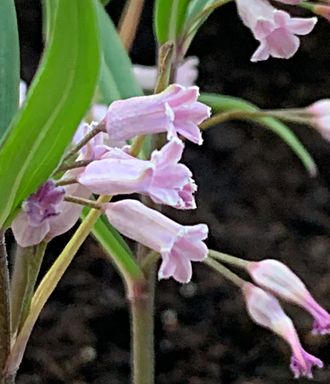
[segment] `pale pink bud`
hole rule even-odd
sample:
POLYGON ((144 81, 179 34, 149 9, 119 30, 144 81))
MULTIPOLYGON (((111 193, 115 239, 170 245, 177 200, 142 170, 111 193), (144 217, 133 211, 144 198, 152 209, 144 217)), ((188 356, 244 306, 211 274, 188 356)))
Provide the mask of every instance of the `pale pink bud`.
POLYGON ((323 5, 319 4, 315 4, 312 9, 315 14, 323 17, 329 21, 330 21, 330 6, 323 5))
POLYGON ((43 185, 22 204, 22 209, 15 218, 12 223, 12 230, 16 241, 22 247, 34 246, 44 240, 48 241, 55 237, 68 231, 78 220, 82 210, 82 206, 64 201, 64 194, 74 195, 78 197, 86 198, 91 194, 86 188, 77 184, 71 185, 64 187, 57 187, 53 181, 49 180, 43 185))
POLYGON ((202 144, 201 132, 198 127, 200 123, 210 116, 210 108, 204 104, 197 101, 199 94, 199 90, 196 86, 186 88, 177 84, 173 84, 164 91, 155 95, 135 97, 129 99, 116 101, 111 104, 105 118, 106 128, 109 134, 111 140, 126 140, 138 135, 166 132, 168 139, 171 139, 179 134, 183 136, 187 139, 195 143, 202 144))
POLYGON ((159 279, 163 279, 172 277, 179 282, 186 283, 191 280, 192 272, 191 261, 203 261, 207 256, 208 250, 203 240, 207 238, 208 228, 206 224, 201 224, 190 226, 183 226, 168 218, 159 212, 149 208, 138 201, 134 200, 124 200, 116 203, 108 203, 106 207, 106 214, 111 224, 120 232, 127 237, 140 243, 161 254, 162 262, 158 274, 159 279))
POLYGON ((101 160, 93 162, 87 166, 78 178, 79 183, 89 188, 91 192, 98 194, 113 195, 138 193, 148 195, 156 203, 169 205, 179 209, 192 209, 196 208, 195 201, 193 195, 197 188, 194 182, 191 178, 192 174, 186 166, 178 163, 183 153, 184 145, 179 139, 173 139, 160 150, 152 153, 150 161, 142 160, 133 157, 117 148, 107 152, 101 160))
MULTIPOLYGON (((195 56, 187 57, 183 62, 178 68, 175 79, 176 83, 181 85, 187 87, 194 85, 198 76, 198 69, 199 59, 195 56)), ((133 65, 133 71, 136 78, 139 83, 143 89, 148 90, 152 90, 155 88, 157 77, 158 72, 158 68, 154 66, 133 65)))
POLYGON ((312 378, 312 369, 314 365, 322 369, 323 365, 321 360, 306 352, 301 345, 298 335, 291 319, 286 315, 277 299, 272 295, 250 283, 246 283, 243 287, 243 291, 247 307, 248 312, 252 319, 258 324, 270 330, 284 339, 289 345, 292 351, 291 363, 290 366, 295 378, 303 377, 312 378))
POLYGON ((276 260, 269 259, 258 262, 250 262, 247 267, 248 272, 257 284, 271 292, 275 295, 285 300, 295 304, 303 308, 312 315, 314 319, 313 330, 313 334, 326 334, 330 333, 330 314, 317 303, 298 276, 293 273, 286 265, 276 260))
POLYGON ((243 22, 252 32, 254 36, 260 43, 260 45, 251 58, 252 62, 266 60, 271 56, 277 58, 290 58, 295 54, 299 47, 300 43, 299 38, 295 35, 305 35, 311 32, 318 18, 293 18, 286 12, 282 10, 278 10, 271 5, 267 0, 236 0, 238 12, 243 22))
POLYGON ((323 99, 314 103, 305 109, 312 114, 312 122, 315 127, 319 132, 326 140, 330 141, 330 99, 323 99))

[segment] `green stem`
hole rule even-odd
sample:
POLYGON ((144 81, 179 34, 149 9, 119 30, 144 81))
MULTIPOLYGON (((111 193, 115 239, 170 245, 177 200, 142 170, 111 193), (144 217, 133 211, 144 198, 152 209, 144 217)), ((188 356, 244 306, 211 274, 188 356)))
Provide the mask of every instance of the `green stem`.
POLYGON ((20 329, 29 312, 36 282, 44 256, 47 245, 47 242, 43 242, 38 245, 24 248, 17 246, 14 268, 11 283, 11 295, 12 317, 12 326, 13 334, 16 335, 20 329))
POLYGON ((64 200, 65 201, 80 205, 88 207, 95 209, 102 210, 103 208, 103 204, 101 204, 95 201, 87 199, 69 195, 65 195, 64 200))
POLYGON ((246 268, 249 263, 249 261, 236 257, 220 252, 213 250, 209 250, 208 255, 213 258, 220 261, 221 262, 227 263, 238 267, 241 268, 246 268))
POLYGON ((244 287, 245 281, 226 267, 209 257, 207 257, 204 261, 205 265, 206 264, 226 278, 226 279, 230 281, 240 288, 244 287))
POLYGON ((131 324, 132 340, 132 347, 133 351, 132 356, 132 363, 133 369, 132 380, 133 384, 154 384, 154 309, 155 279, 155 268, 151 268, 147 277, 147 283, 141 284, 139 281, 134 287, 135 295, 130 297, 131 324))
MULTIPOLYGON (((92 209, 89 213, 84 221, 80 225, 64 249, 44 277, 38 287, 33 297, 31 304, 30 311, 13 346, 5 367, 4 373, 8 376, 15 375, 22 360, 26 345, 35 324, 41 311, 62 277, 64 273, 70 264, 79 248, 90 233, 93 226, 101 214, 101 211, 92 209)), ((110 200, 110 196, 102 196, 96 201, 99 203, 104 203, 110 200)))
POLYGON ((0 230, 0 368, 2 372, 4 366, 10 352, 11 342, 11 323, 10 302, 9 298, 10 294, 9 281, 9 274, 7 260, 8 260, 7 255, 5 241, 5 232, 0 230))
POLYGON ((213 126, 220 123, 231 120, 255 120, 260 118, 271 117, 279 119, 284 121, 302 124, 309 124, 309 118, 295 115, 291 115, 281 111, 246 111, 235 110, 216 114, 201 124, 200 129, 204 130, 213 126))

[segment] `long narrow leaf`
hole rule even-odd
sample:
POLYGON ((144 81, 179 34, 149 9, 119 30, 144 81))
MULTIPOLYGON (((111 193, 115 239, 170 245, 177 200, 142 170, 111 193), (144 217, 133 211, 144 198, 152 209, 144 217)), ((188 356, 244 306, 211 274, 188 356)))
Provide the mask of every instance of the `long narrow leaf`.
POLYGON ((89 106, 93 96, 98 79, 100 63, 100 49, 96 10, 96 0, 52 0, 57 3, 53 26, 45 54, 24 106, 14 121, 7 135, 0 152, 0 183, 1 187, 0 202, 0 228, 5 221, 28 195, 36 190, 41 183, 47 179, 59 162, 81 119, 89 106))
POLYGON ((5 133, 18 107, 19 93, 19 79, 20 73, 19 46, 16 15, 14 0, 1 0, 0 3, 0 139, 5 133))
POLYGON ((184 26, 186 18, 187 11, 190 1, 191 0, 175 0, 171 1, 165 0, 156 0, 154 8, 154 32, 159 44, 163 44, 169 41, 175 41, 179 36, 184 26))
POLYGON ((102 72, 100 80, 100 89, 103 97, 103 101, 108 104, 119 98, 126 98, 143 94, 142 90, 136 80, 132 70, 132 65, 126 51, 110 18, 100 3, 98 3, 97 6, 98 16, 98 20, 101 38, 103 58, 102 72))
MULTIPOLYGON (((266 127, 276 134, 288 145, 301 161, 309 173, 313 176, 317 173, 317 167, 315 161, 295 134, 291 131, 289 127, 277 119, 269 117, 261 117, 250 119, 266 127)), ((224 95, 212 94, 207 94, 205 93, 201 95, 200 100, 208 105, 216 112, 225 112, 233 110, 248 111, 257 111, 258 107, 248 101, 238 98, 224 95)))

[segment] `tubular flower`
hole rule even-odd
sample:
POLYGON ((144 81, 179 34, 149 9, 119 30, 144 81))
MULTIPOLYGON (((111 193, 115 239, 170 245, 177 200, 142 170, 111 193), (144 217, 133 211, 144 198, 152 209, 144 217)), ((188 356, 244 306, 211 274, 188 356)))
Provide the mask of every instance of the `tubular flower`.
POLYGON ((259 262, 250 262, 247 267, 248 272, 257 284, 271 292, 275 295, 285 300, 295 304, 303 308, 311 314, 314 318, 313 333, 316 334, 326 334, 330 333, 330 314, 317 303, 298 276, 293 273, 286 265, 276 260, 266 260, 259 262))
POLYGON ((177 223, 155 210, 148 208, 141 203, 135 200, 123 200, 123 201, 107 204, 105 211, 110 223, 120 232, 124 235, 142 244, 159 253, 162 258, 162 262, 158 274, 159 279, 165 279, 171 277, 181 283, 186 283, 191 280, 192 272, 191 261, 203 261, 207 256, 207 248, 203 240, 207 238, 208 228, 205 224, 201 224, 190 226, 184 226, 177 223))
POLYGON ((91 194, 86 188, 77 184, 71 185, 64 187, 57 187, 54 181, 49 180, 39 188, 37 192, 31 195, 22 205, 22 210, 13 221, 12 226, 12 230, 17 243, 22 247, 26 247, 38 244, 45 239, 49 241, 53 238, 66 232, 76 223, 79 218, 82 208, 82 206, 64 201, 65 194, 86 198, 91 194))
POLYGON ((322 369, 323 365, 321 360, 306 352, 301 345, 298 335, 292 321, 285 313, 276 298, 270 294, 250 283, 246 283, 243 287, 243 292, 247 307, 248 312, 252 319, 258 324, 269 329, 284 339, 289 345, 292 351, 291 363, 290 366, 295 378, 304 377, 313 378, 312 369, 314 365, 322 369))
POLYGON ((306 108, 307 112, 309 112, 312 116, 312 123, 319 132, 326 140, 330 141, 330 99, 323 99, 314 103, 306 108))
POLYGON ((259 61, 266 60, 271 56, 277 58, 290 58, 295 54, 299 47, 300 43, 299 38, 295 35, 305 35, 311 32, 318 18, 293 18, 286 12, 275 8, 266 0, 236 0, 238 12, 243 22, 252 32, 254 36, 260 43, 260 45, 253 55, 251 61, 255 62, 259 61))
MULTIPOLYGON (((176 75, 175 82, 183 86, 188 87, 194 85, 198 76, 198 68, 199 60, 197 56, 192 56, 186 58, 181 65, 179 65, 176 75)), ((133 65, 133 71, 136 78, 139 83, 143 89, 148 90, 154 90, 156 83, 158 70, 157 67, 153 66, 133 65)))
POLYGON ((93 193, 111 195, 138 193, 149 195, 152 200, 156 203, 169 205, 179 209, 191 209, 196 208, 195 201, 193 195, 197 188, 194 182, 191 178, 192 174, 186 166, 178 163, 182 155, 184 145, 179 139, 175 139, 166 144, 160 151, 153 151, 150 161, 141 160, 131 156, 118 148, 110 150, 101 160, 95 161, 88 165, 78 178, 78 182, 90 189, 93 193))
POLYGON ((164 91, 155 95, 135 97, 129 99, 116 101, 111 104, 105 117, 106 129, 112 141, 126 140, 138 135, 167 132, 167 138, 171 139, 175 137, 179 134, 191 141, 198 144, 202 144, 201 134, 198 125, 203 121, 210 116, 210 108, 204 104, 197 101, 199 94, 199 90, 196 86, 186 88, 177 84, 173 84, 164 91))

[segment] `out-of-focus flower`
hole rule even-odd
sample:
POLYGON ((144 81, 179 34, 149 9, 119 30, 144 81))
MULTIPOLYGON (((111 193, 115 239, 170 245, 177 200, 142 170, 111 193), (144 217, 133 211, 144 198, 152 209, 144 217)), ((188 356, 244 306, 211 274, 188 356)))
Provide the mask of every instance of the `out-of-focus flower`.
POLYGON ((295 378, 303 377, 312 378, 312 369, 314 365, 322 369, 323 365, 321 360, 306 352, 302 346, 295 328, 290 318, 285 313, 276 298, 270 294, 250 283, 246 283, 243 287, 243 291, 247 307, 248 312, 252 319, 258 324, 269 329, 284 339, 288 343, 292 350, 292 354, 290 367, 293 373, 295 378))
POLYGON ((141 203, 135 200, 123 200, 123 201, 112 203, 108 203, 105 210, 110 223, 120 232, 127 237, 140 243, 161 254, 162 262, 158 274, 159 279, 163 279, 172 277, 179 282, 186 283, 191 280, 192 272, 191 261, 203 261, 207 256, 207 248, 203 240, 207 238, 208 232, 208 228, 205 224, 201 224, 190 226, 184 226, 177 223, 155 210, 148 208, 141 203))
POLYGON ((186 166, 178 163, 183 153, 184 145, 179 139, 173 139, 160 150, 152 153, 150 161, 136 159, 118 148, 108 151, 101 160, 95 161, 88 165, 78 178, 79 183, 87 187, 94 193, 106 195, 112 195, 138 193, 149 195, 152 200, 156 203, 169 205, 179 209, 192 209, 196 207, 195 201, 193 195, 197 188, 194 182, 191 178, 192 174, 186 166))
POLYGON ((293 273, 286 265, 276 260, 269 259, 258 262, 250 262, 247 266, 247 270, 255 282, 263 288, 271 292, 275 295, 285 300, 295 304, 303 308, 311 314, 314 318, 313 333, 318 334, 326 334, 330 333, 330 314, 317 303, 298 276, 293 273))
POLYGON ((202 144, 202 140, 201 133, 198 127, 200 123, 210 116, 210 108, 202 103, 197 101, 199 94, 199 90, 196 86, 186 88, 177 84, 173 84, 164 91, 155 95, 135 97, 129 99, 116 101, 111 104, 106 115, 105 120, 106 128, 111 140, 126 140, 138 135, 166 132, 168 139, 171 139, 179 134, 191 141, 198 144, 202 144))
POLYGON ((24 102, 26 97, 27 87, 26 83, 22 80, 20 80, 19 87, 19 104, 20 108, 22 106, 24 102))
MULTIPOLYGON (((181 85, 187 87, 194 85, 198 76, 198 69, 199 59, 195 56, 187 57, 183 62, 178 68, 175 80, 176 83, 181 85)), ((148 90, 153 90, 156 84, 158 68, 154 66, 133 65, 133 71, 136 78, 143 89, 148 90)))
POLYGON ((305 109, 312 115, 312 122, 315 127, 319 132, 326 140, 330 141, 330 99, 323 99, 314 103, 305 109))
POLYGON ((305 35, 311 32, 318 18, 293 18, 286 12, 282 10, 278 10, 271 5, 267 0, 236 0, 238 12, 243 22, 252 32, 254 36, 260 43, 260 45, 251 58, 252 62, 266 60, 271 56, 277 58, 290 58, 295 54, 299 47, 300 43, 299 38, 295 35, 305 35))

